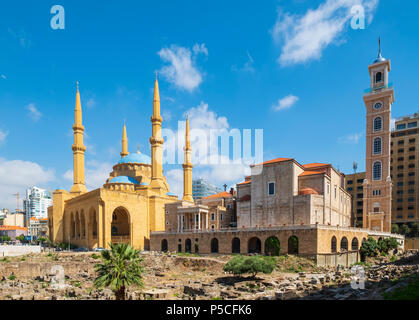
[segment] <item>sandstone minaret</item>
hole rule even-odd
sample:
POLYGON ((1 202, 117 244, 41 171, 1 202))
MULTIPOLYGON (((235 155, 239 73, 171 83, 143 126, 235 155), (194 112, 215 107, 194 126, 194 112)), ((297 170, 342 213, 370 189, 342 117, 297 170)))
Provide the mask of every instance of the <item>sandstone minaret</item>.
POLYGON ((73 126, 74 138, 74 144, 72 145, 73 155, 73 172, 74 178, 73 185, 70 192, 73 193, 83 193, 87 191, 85 184, 85 175, 84 156, 86 148, 83 143, 83 136, 84 128, 82 124, 82 113, 80 97, 78 82, 77 83, 77 88, 75 108, 75 122, 73 126))
POLYGON ((161 131, 162 118, 160 114, 160 103, 158 82, 156 73, 154 89, 153 108, 153 114, 151 118, 152 126, 152 136, 150 139, 151 148, 152 168, 152 176, 150 186, 153 189, 161 189, 161 191, 169 191, 163 175, 163 147, 164 139, 162 138, 161 131))
POLYGON ((128 149, 127 134, 126 129, 126 125, 124 120, 123 132, 122 139, 122 150, 120 154, 122 158, 128 155, 129 154, 128 149))
POLYGON ((192 191, 192 171, 193 165, 191 161, 191 149, 192 151, 190 140, 190 138, 189 117, 187 116, 186 122, 185 139, 184 156, 183 171, 184 189, 183 200, 193 202, 192 191))
POLYGON ((363 184, 363 227, 374 230, 387 232, 391 232, 391 206, 392 184, 390 174, 390 136, 391 106, 394 101, 394 91, 391 84, 388 81, 388 74, 390 70, 390 60, 386 59, 381 56, 381 48, 379 39, 379 51, 378 56, 373 63, 369 65, 370 83, 370 88, 366 90, 363 98, 366 108, 366 177, 363 184))

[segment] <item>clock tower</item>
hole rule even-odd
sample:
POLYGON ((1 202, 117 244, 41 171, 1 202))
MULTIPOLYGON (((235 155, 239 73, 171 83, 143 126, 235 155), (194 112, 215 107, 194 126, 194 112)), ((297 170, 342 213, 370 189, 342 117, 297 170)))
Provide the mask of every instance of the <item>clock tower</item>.
POLYGON ((378 56, 372 64, 368 66, 370 78, 370 88, 366 90, 363 98, 366 108, 366 175, 363 185, 363 227, 367 229, 386 232, 391 232, 391 207, 392 185, 390 174, 390 136, 391 106, 394 100, 394 91, 392 85, 388 81, 388 75, 390 71, 390 60, 383 58, 381 54, 380 39, 378 56))

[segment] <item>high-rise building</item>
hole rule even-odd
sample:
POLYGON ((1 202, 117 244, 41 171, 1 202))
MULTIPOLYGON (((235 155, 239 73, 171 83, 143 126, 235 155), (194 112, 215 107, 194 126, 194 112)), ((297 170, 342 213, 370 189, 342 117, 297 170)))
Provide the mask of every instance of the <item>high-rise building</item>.
POLYGON ((380 48, 378 56, 368 68, 370 77, 370 88, 366 90, 363 98, 366 108, 366 175, 363 187, 363 227, 372 230, 387 232, 391 232, 391 207, 392 185, 390 174, 390 137, 391 106, 394 101, 394 91, 392 85, 388 81, 388 75, 391 68, 389 59, 382 58, 380 48))
POLYGON ((47 208, 53 204, 52 199, 50 193, 46 190, 34 186, 34 187, 27 189, 26 194, 26 199, 23 200, 24 210, 26 214, 26 217, 28 220, 33 217, 40 218, 47 218, 47 208))
POLYGON ((347 192, 351 195, 352 199, 352 219, 351 226, 358 227, 363 227, 363 182, 365 178, 365 172, 357 172, 359 173, 350 174, 346 175, 345 184, 345 188, 347 192))
POLYGON ((223 190, 213 185, 206 180, 201 178, 193 180, 192 185, 192 192, 194 201, 196 201, 204 197, 206 197, 223 191, 223 190))
POLYGON ((419 173, 418 171, 419 165, 418 161, 419 139, 418 125, 419 121, 419 112, 412 115, 400 118, 395 120, 395 128, 391 134, 392 138, 391 143, 391 165, 390 170, 393 182, 392 223, 402 223, 419 222, 418 198, 419 173))

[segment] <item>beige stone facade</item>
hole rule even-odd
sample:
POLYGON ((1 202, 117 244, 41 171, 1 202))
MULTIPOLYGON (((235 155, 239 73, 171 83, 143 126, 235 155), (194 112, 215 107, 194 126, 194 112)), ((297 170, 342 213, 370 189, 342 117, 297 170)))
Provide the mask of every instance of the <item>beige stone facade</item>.
POLYGON ((350 174, 346 175, 345 182, 345 188, 347 192, 351 195, 352 199, 352 221, 351 225, 354 227, 363 227, 363 184, 365 177, 365 172, 360 172, 358 173, 350 174))
POLYGON ((278 158, 252 167, 252 175, 246 178, 244 182, 237 184, 237 224, 238 228, 247 227, 321 224, 347 227, 351 225, 351 198, 349 194, 344 188, 344 176, 333 168, 330 164, 314 163, 302 165, 292 158, 278 158))

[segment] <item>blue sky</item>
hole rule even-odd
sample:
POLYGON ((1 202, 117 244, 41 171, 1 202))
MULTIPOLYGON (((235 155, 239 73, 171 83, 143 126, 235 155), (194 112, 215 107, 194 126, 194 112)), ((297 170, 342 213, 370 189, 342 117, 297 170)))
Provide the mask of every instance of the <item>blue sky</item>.
MULTIPOLYGON (((89 189, 103 185, 112 165, 119 160, 123 119, 127 122, 129 151, 134 152, 138 143, 142 152, 150 155, 149 144, 154 74, 158 70, 164 127, 177 130, 177 121, 191 114, 191 127, 214 126, 229 129, 263 129, 263 147, 265 160, 277 157, 292 157, 301 163, 327 162, 347 173, 352 172, 352 161, 358 161, 360 171, 365 167, 365 109, 362 98, 363 90, 369 86, 368 66, 377 56, 377 37, 381 36, 383 57, 391 59, 392 67, 390 78, 395 88, 395 101, 392 111, 393 118, 413 113, 419 110, 416 101, 419 39, 417 17, 419 2, 412 0, 400 2, 393 0, 353 0, 227 1, 159 1, 157 5, 149 1, 17 1, 1 3, 0 16, 0 207, 14 208, 15 201, 12 194, 32 185, 53 189, 71 187, 72 153, 72 125, 74 121, 75 81, 79 80, 86 136, 86 178, 89 189), (65 8, 65 30, 52 30, 50 8, 57 3, 65 8), (366 16, 365 29, 352 29, 350 9, 357 4, 363 5, 366 16)), ((231 185, 242 180, 245 166, 198 166, 194 167, 194 175, 210 178, 217 185, 231 185)), ((180 192, 181 172, 178 166, 166 166, 165 170, 173 191, 180 192)))

